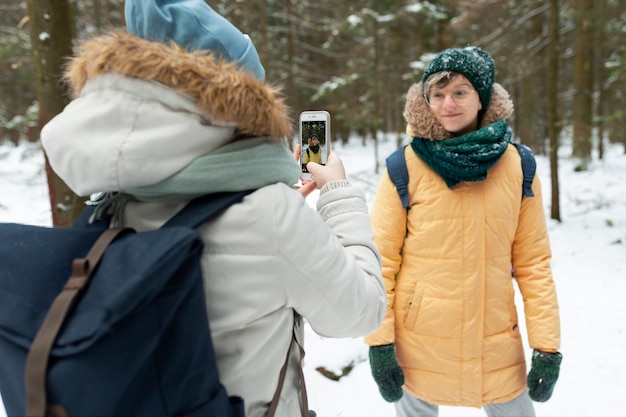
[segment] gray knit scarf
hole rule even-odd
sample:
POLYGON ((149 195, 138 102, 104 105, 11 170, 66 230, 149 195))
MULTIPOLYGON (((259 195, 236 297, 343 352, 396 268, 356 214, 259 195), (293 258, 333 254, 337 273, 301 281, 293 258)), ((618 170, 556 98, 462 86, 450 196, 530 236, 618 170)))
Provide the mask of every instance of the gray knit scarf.
POLYGON ((487 179, 487 171, 501 158, 512 138, 512 129, 503 119, 462 136, 441 140, 434 140, 414 137, 410 146, 421 159, 442 177, 448 187, 453 188, 461 182, 468 182, 481 181, 487 179))
POLYGON ((92 221, 110 214, 112 227, 120 225, 125 205, 130 201, 183 202, 206 194, 227 191, 239 191, 255 189, 268 185, 281 182, 291 186, 297 183, 300 170, 289 148, 286 140, 278 141, 263 137, 235 141, 221 147, 209 154, 198 158, 182 170, 158 183, 111 193, 103 193, 90 203, 97 206, 92 216, 92 221))

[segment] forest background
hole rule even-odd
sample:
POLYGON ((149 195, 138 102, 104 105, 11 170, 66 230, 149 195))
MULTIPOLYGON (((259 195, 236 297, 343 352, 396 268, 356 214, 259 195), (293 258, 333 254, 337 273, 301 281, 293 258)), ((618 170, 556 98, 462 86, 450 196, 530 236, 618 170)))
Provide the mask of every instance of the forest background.
MULTIPOLYGON (((623 143, 626 153, 626 113, 624 107, 626 80, 626 0, 445 0, 439 1, 389 0, 208 0, 208 4, 251 36, 265 67, 267 81, 283 87, 286 99, 296 116, 301 110, 326 109, 332 114, 332 135, 335 142, 343 142, 356 133, 364 143, 374 142, 374 153, 378 152, 377 142, 382 134, 397 133, 399 145, 406 139, 402 114, 406 92, 411 84, 420 80, 425 63, 443 48, 476 45, 490 52, 496 61, 497 79, 510 93, 516 108, 510 122, 518 140, 531 147, 535 153, 549 155, 551 174, 551 218, 560 221, 558 154, 561 132, 567 129, 572 140, 571 156, 576 158, 575 171, 587 170, 593 152, 602 158, 606 143, 623 143)), ((124 0, 3 0, 0 4, 0 142, 38 141, 40 128, 64 108, 70 99, 68 90, 60 81, 64 63, 80 40, 124 26, 124 0)), ((82 198, 74 195, 55 175, 46 164, 54 226, 69 226, 82 207, 82 198)))

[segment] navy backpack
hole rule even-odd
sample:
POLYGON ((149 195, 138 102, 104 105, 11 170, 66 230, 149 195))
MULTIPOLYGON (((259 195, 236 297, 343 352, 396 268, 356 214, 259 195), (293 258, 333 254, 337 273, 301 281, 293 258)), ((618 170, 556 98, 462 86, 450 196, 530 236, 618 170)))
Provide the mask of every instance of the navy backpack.
POLYGON ((137 233, 130 229, 106 229, 105 225, 86 225, 86 215, 82 215, 74 227, 64 229, 0 223, 0 390, 8 416, 55 416, 244 417, 244 399, 229 396, 220 382, 207 318, 200 263, 203 241, 193 229, 243 198, 247 192, 215 194, 196 199, 158 230, 137 233))
MULTIPOLYGON (((390 178, 396 187, 404 208, 409 209, 409 196, 407 187, 409 180, 407 167, 404 153, 406 145, 397 149, 386 158, 386 166, 390 178)), ((534 196, 532 189, 532 184, 536 169, 536 161, 532 152, 528 147, 519 143, 512 143, 517 149, 521 159, 521 166, 523 174, 522 197, 530 197, 534 196)))

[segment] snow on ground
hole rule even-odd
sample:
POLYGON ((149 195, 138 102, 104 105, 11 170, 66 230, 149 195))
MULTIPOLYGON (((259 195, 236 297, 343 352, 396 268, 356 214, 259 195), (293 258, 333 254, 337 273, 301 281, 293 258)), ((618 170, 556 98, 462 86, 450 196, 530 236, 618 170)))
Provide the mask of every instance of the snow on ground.
MULTIPOLYGON (((562 222, 548 221, 553 251, 553 269, 561 306, 563 362, 559 381, 551 401, 535 404, 538 417, 626 417, 626 361, 623 356, 626 346, 626 185, 626 157, 622 146, 614 145, 608 147, 603 161, 594 158, 587 172, 573 172, 574 161, 569 158, 569 148, 563 147, 560 161, 561 205, 562 222)), ((370 374, 366 347, 361 338, 347 339, 330 339, 319 337, 307 327, 305 369, 310 406, 321 417, 394 416, 393 406, 382 399, 370 374), (315 368, 322 367, 339 375, 345 366, 352 367, 351 371, 337 382, 325 377, 315 368)), ((0 221, 47 225, 51 224, 47 188, 41 152, 37 144, 22 144, 18 148, 3 143, 0 147, 0 221)), ((336 144, 333 148, 343 159, 349 179, 364 190, 371 205, 380 173, 374 170, 376 160, 372 140, 364 146, 354 137, 347 145, 336 144)), ((538 156, 538 172, 543 185, 546 214, 549 218, 550 189, 549 166, 546 157, 538 156)), ((462 417, 484 416, 483 410, 453 407, 440 407, 440 417, 462 417)), ((378 157, 382 169, 385 157, 396 147, 394 135, 380 141, 378 157)), ((7 416, 0 404, 0 417, 7 416)), ((519 313, 522 318, 521 302, 518 298, 519 313)), ((309 197, 310 204, 314 203, 316 195, 309 197)))

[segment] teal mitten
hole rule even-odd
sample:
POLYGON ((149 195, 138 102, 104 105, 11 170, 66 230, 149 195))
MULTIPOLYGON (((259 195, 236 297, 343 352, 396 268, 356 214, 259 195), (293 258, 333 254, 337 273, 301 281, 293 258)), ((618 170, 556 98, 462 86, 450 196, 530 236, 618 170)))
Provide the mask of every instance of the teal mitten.
POLYGON ((559 375, 561 360, 562 362, 562 354, 558 352, 554 353, 550 353, 542 352, 534 349, 532 357, 531 369, 528 375, 527 382, 529 390, 529 394, 533 401, 544 402, 550 399, 559 375))
POLYGON ((390 344, 379 346, 372 346, 369 350, 369 357, 372 374, 375 381, 384 400, 388 402, 396 402, 403 396, 402 386, 404 383, 404 374, 398 363, 395 352, 395 348, 394 344, 390 344))

